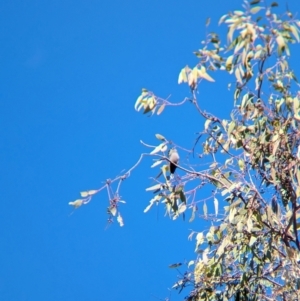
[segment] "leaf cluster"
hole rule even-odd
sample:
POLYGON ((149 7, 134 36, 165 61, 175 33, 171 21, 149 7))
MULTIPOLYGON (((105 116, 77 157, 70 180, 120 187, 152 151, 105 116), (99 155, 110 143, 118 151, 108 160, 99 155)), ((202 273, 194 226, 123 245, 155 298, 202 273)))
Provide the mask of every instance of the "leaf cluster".
MULTIPOLYGON (((187 287, 192 287, 187 294, 186 301, 229 300, 298 300, 300 296, 300 244, 299 240, 300 214, 300 98, 298 81, 289 63, 293 45, 299 42, 299 22, 288 9, 282 16, 276 13, 278 5, 275 1, 268 6, 263 0, 243 1, 242 10, 233 11, 221 17, 219 23, 227 26, 228 30, 225 43, 216 32, 207 34, 201 48, 194 52, 198 63, 193 67, 186 66, 179 72, 178 83, 188 84, 191 95, 178 104, 157 96, 153 92, 143 89, 135 104, 135 109, 149 115, 160 114, 169 106, 180 106, 187 103, 192 104, 203 120, 203 130, 198 134, 192 149, 186 149, 157 133, 158 145, 153 146, 142 142, 145 147, 152 148, 149 152, 143 153, 137 163, 122 175, 106 181, 102 188, 82 193, 83 198, 69 203, 76 208, 88 203, 94 195, 106 188, 109 200, 108 215, 111 222, 115 216, 122 227, 123 223, 119 208, 121 201, 119 191, 123 182, 139 164, 144 157, 154 157, 152 168, 159 169, 159 174, 151 180, 155 183, 146 190, 154 194, 144 212, 148 212, 155 203, 165 205, 166 213, 172 220, 190 213, 190 223, 197 217, 211 221, 210 228, 191 233, 190 238, 196 237, 196 258, 187 264, 187 269, 173 287, 181 291, 187 287), (227 87, 232 89, 232 110, 228 119, 221 119, 200 107, 197 98, 198 87, 204 79, 214 85, 214 72, 223 72, 233 78, 227 87), (189 156, 194 155, 206 163, 205 168, 199 164, 194 165, 180 161, 177 165, 178 175, 170 176, 168 150, 174 146, 189 156), (211 195, 199 197, 199 193, 204 186, 210 187, 211 195), (215 212, 208 212, 212 206, 215 212)), ((183 268, 183 264, 175 264, 170 267, 183 268)))

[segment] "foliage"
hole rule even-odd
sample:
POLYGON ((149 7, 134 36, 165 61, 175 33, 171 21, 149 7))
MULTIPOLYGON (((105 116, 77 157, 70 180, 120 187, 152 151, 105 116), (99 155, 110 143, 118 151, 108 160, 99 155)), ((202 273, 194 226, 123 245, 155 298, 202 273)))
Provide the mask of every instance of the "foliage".
POLYGON ((178 82, 185 83, 190 87, 191 95, 178 104, 173 104, 167 99, 162 99, 144 88, 135 105, 135 109, 146 114, 161 114, 166 107, 191 102, 204 120, 204 129, 199 135, 193 149, 194 154, 210 163, 209 168, 201 169, 176 164, 177 168, 184 172, 183 176, 170 176, 168 150, 175 146, 181 148, 158 133, 155 137, 161 142, 156 146, 143 145, 153 148, 151 152, 142 154, 137 163, 123 175, 107 181, 100 189, 80 193, 82 198, 69 204, 78 207, 89 202, 94 194, 106 188, 110 202, 108 209, 109 221, 116 217, 122 227, 123 223, 119 208, 120 202, 119 191, 122 183, 147 155, 156 158, 152 168, 160 168, 160 174, 154 179, 156 184, 146 189, 154 194, 145 212, 154 204, 160 203, 164 204, 167 214, 174 219, 191 212, 190 221, 199 216, 211 221, 212 226, 197 233, 191 233, 191 237, 196 237, 196 259, 189 263, 185 275, 173 286, 180 291, 187 286, 193 286, 186 299, 190 301, 209 300, 298 300, 300 296, 300 271, 298 263, 300 259, 300 244, 298 234, 300 214, 300 96, 296 77, 289 65, 292 44, 299 42, 299 23, 289 10, 281 16, 274 13, 278 5, 275 1, 268 7, 263 1, 255 0, 250 2, 244 1, 243 10, 234 11, 222 16, 219 23, 228 26, 227 41, 224 45, 217 33, 210 33, 202 43, 203 47, 195 52, 198 62, 194 68, 186 66, 180 72, 178 82), (197 90, 202 80, 214 81, 212 73, 222 71, 234 77, 233 109, 228 120, 223 120, 203 110, 197 100, 197 90), (205 185, 211 186, 214 192, 205 199, 196 202, 196 194, 205 185), (215 214, 208 214, 207 202, 212 202, 215 214), (201 202, 203 214, 198 213, 201 202), (118 184, 114 192, 112 184, 118 184))

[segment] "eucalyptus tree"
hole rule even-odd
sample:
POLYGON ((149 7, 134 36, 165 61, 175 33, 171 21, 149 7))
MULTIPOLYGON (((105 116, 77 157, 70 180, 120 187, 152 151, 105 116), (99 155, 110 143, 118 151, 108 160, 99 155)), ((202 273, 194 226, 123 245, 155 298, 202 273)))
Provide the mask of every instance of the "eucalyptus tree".
MULTIPOLYGON (((211 300, 300 300, 300 245, 298 231, 300 227, 300 98, 298 81, 289 63, 294 44, 299 42, 299 22, 287 8, 283 14, 277 14, 277 2, 267 5, 266 1, 243 1, 242 9, 233 11, 221 17, 219 24, 227 26, 228 30, 225 41, 216 33, 209 33, 201 44, 202 48, 195 51, 197 62, 194 67, 185 66, 180 72, 178 82, 188 85, 191 94, 178 105, 191 103, 203 121, 203 130, 198 136, 192 150, 188 152, 211 163, 204 168, 181 163, 177 149, 181 147, 160 134, 156 134, 159 143, 148 152, 142 154, 137 163, 122 175, 107 181, 100 189, 81 192, 81 198, 69 204, 77 207, 90 202, 93 196, 103 190, 107 190, 109 201, 107 210, 110 222, 115 218, 123 226, 119 205, 123 202, 119 197, 121 185, 131 174, 145 156, 152 156, 155 160, 151 167, 159 169, 158 177, 154 178, 155 185, 145 189, 154 195, 144 212, 150 210, 153 204, 161 204, 172 219, 187 215, 191 223, 197 216, 211 221, 211 227, 191 233, 196 242, 195 259, 189 262, 181 279, 172 287, 181 291, 184 287, 191 287, 186 298, 190 301, 211 300), (215 84, 214 75, 217 71, 231 75, 228 87, 232 93, 232 111, 226 120, 204 110, 205 101, 198 102, 198 88, 205 79, 215 84), (210 194, 199 200, 195 196, 205 186, 210 187, 210 194), (208 212, 207 202, 213 203, 214 212, 208 212), (174 170, 180 170, 183 175, 179 176, 174 170)), ((169 99, 161 98, 153 92, 143 89, 135 104, 135 109, 148 115, 160 114, 172 104, 169 99)))

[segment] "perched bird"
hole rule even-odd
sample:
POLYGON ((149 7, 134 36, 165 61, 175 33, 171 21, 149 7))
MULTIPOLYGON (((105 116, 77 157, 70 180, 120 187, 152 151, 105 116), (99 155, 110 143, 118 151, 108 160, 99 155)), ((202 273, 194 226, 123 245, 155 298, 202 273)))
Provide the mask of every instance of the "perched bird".
POLYGON ((169 153, 170 167, 170 171, 171 175, 174 174, 175 171, 177 166, 173 164, 178 164, 179 160, 179 156, 177 150, 175 148, 171 148, 173 149, 170 149, 169 153))

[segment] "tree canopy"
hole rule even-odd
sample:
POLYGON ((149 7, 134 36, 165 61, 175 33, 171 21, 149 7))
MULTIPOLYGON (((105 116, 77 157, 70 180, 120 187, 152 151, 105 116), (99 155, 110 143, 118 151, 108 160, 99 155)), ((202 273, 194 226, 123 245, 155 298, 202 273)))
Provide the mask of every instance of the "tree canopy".
MULTIPOLYGON (((177 104, 160 97, 144 88, 135 103, 135 109, 148 115, 159 115, 170 106, 192 104, 203 122, 203 130, 198 134, 192 149, 187 149, 170 140, 161 133, 156 135, 158 143, 154 146, 141 142, 149 151, 142 154, 137 162, 128 170, 121 175, 109 180, 98 189, 81 192, 81 198, 69 203, 76 208, 89 203, 96 194, 106 189, 109 203, 107 210, 109 223, 116 219, 120 225, 124 226, 120 205, 125 202, 120 198, 120 189, 124 182, 138 166, 144 157, 151 157, 155 160, 151 167, 157 169, 157 176, 152 178, 155 184, 145 189, 154 195, 144 211, 148 212, 155 203, 164 206, 168 216, 174 219, 185 216, 191 223, 196 217, 211 221, 211 227, 192 232, 190 236, 196 240, 195 259, 187 263, 186 270, 181 279, 172 287, 180 291, 188 286, 186 299, 190 301, 211 300, 298 300, 300 296, 300 245, 298 233, 300 226, 300 98, 298 81, 289 63, 295 43, 299 42, 299 31, 300 23, 287 8, 281 15, 276 1, 267 6, 267 1, 243 1, 242 9, 230 12, 222 16, 219 23, 228 27, 226 39, 213 32, 208 34, 202 42, 202 47, 194 52, 198 63, 193 67, 185 66, 179 73, 178 84, 188 84, 190 95, 177 104), (232 111, 226 120, 205 111, 205 101, 198 102, 198 91, 202 81, 209 81, 218 86, 213 77, 216 72, 227 73, 228 88, 232 93, 232 111), (189 157, 195 157, 202 164, 195 165, 183 160, 184 153, 189 157), (205 185, 210 188, 211 193, 199 199, 197 195, 205 185), (180 177, 175 170, 179 170, 184 174, 180 177), (212 203, 214 212, 207 210, 212 203)), ((183 264, 175 264, 170 267, 176 268, 183 264)))

